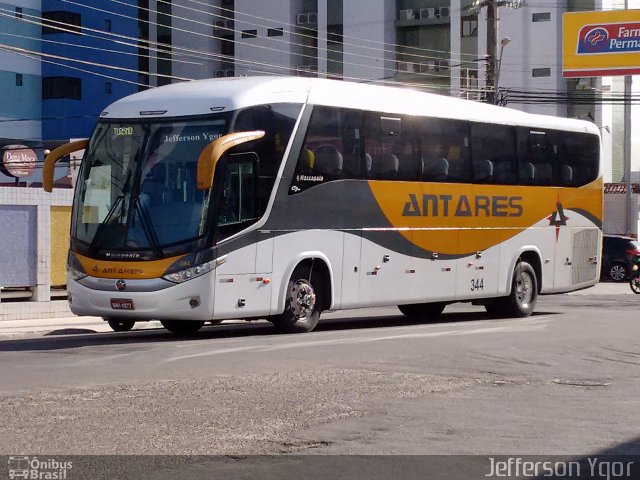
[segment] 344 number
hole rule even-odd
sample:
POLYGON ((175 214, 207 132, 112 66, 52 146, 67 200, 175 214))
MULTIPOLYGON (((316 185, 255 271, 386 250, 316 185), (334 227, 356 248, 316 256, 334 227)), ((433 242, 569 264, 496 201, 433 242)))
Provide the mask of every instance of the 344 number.
POLYGON ((482 290, 483 290, 484 285, 483 284, 483 278, 479 278, 481 279, 471 279, 471 291, 482 290))

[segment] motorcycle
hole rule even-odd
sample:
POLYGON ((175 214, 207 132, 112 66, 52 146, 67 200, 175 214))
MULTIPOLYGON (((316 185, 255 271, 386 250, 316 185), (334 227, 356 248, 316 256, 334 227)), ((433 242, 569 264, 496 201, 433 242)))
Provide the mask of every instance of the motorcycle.
POLYGON ((631 290, 636 294, 640 294, 640 257, 636 257, 634 264, 632 267, 631 277, 629 282, 631 290))

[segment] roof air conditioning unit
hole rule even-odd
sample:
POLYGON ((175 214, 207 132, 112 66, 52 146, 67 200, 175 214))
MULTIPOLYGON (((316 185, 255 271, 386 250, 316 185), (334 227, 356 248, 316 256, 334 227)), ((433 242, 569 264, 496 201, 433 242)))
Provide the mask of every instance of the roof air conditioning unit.
POLYGON ((296 19, 296 23, 300 25, 305 25, 309 23, 308 20, 308 14, 306 13, 298 13, 296 19))
POLYGON ((421 63, 421 67, 420 71, 423 72, 430 72, 435 71, 436 67, 436 62, 432 61, 429 61, 421 63))
POLYGON ((307 18, 308 24, 311 24, 316 25, 318 22, 318 14, 314 12, 310 12, 307 14, 307 18))
POLYGON ((450 17, 450 7, 440 7, 439 10, 439 16, 442 17, 450 17))
POLYGON ((434 18, 436 17, 436 9, 434 8, 424 8, 420 9, 420 17, 421 19, 434 18))
POLYGON ((404 10, 400 10, 399 13, 399 19, 402 20, 411 20, 415 19, 415 13, 413 9, 406 9, 404 10))
POLYGON ((445 70, 449 68, 449 61, 447 60, 439 60, 436 64, 437 70, 445 70))

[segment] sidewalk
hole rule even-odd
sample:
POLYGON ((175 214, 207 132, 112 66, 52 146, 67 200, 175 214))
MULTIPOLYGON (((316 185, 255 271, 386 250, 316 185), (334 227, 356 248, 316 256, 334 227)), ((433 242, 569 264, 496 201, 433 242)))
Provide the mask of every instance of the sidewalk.
MULTIPOLYGON (((113 332, 107 323, 100 317, 84 317, 69 316, 58 318, 46 318, 23 320, 0 320, 0 338, 21 337, 31 335, 56 335, 113 332)), ((569 293, 569 295, 589 296, 594 295, 635 295, 630 289, 628 283, 613 283, 605 282, 584 290, 569 293)), ((135 325, 134 330, 153 329, 163 328, 157 320, 149 322, 140 322, 135 325)), ((637 299, 640 305, 640 294, 637 299)))

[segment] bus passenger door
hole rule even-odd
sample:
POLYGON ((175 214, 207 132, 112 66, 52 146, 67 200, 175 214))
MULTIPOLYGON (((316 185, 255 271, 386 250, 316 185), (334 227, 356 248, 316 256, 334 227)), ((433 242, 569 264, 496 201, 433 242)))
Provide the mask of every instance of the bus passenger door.
MULTIPOLYGON (((222 262, 217 268, 215 282, 214 315, 216 319, 233 318, 243 318, 267 315, 270 313, 271 297, 271 282, 273 239, 270 232, 251 231, 238 237, 229 245, 229 253, 223 255, 222 262)), ((223 173, 222 190, 218 198, 218 237, 223 239, 238 234, 258 220, 257 186, 258 158, 254 152, 236 155, 230 155, 223 173)))
POLYGON ((474 240, 475 236, 489 234, 486 230, 463 229, 459 230, 459 252, 468 253, 457 260, 458 270, 456 293, 456 300, 492 297, 498 293, 499 287, 500 258, 501 246, 498 244, 483 250, 478 250, 474 240))

